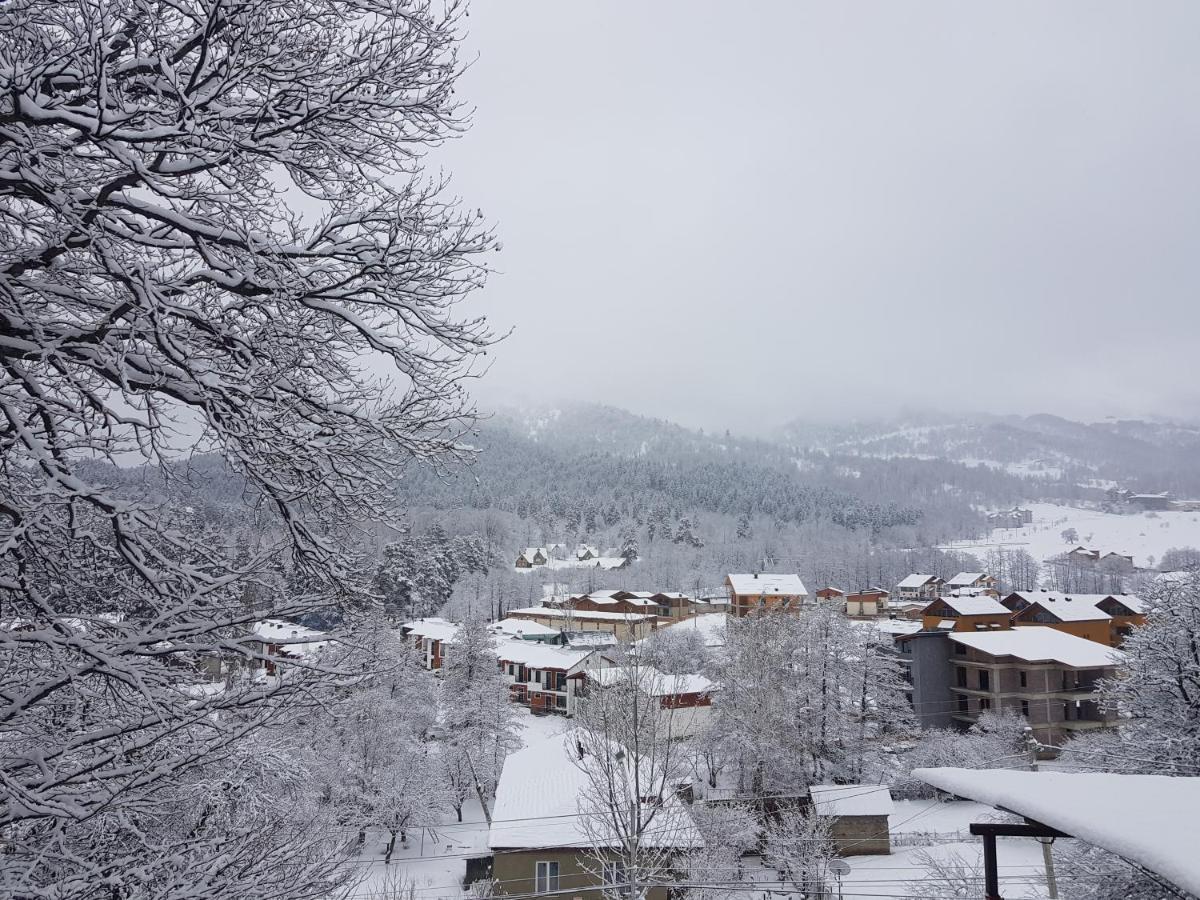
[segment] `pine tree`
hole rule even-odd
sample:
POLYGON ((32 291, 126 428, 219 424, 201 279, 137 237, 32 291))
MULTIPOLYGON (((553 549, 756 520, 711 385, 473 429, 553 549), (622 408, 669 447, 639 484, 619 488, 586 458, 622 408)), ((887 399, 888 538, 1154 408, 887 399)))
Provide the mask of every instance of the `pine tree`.
POLYGON ((639 558, 639 552, 636 529, 631 526, 625 529, 622 535, 621 544, 619 555, 629 563, 631 563, 639 558))

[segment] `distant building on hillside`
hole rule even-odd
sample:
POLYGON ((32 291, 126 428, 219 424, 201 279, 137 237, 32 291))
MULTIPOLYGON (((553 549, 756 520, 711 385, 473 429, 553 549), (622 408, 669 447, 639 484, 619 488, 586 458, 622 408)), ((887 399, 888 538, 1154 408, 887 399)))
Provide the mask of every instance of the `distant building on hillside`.
POLYGON ((1168 492, 1160 493, 1152 493, 1134 494, 1128 497, 1128 503, 1145 511, 1164 511, 1171 508, 1171 498, 1168 492))
POLYGON ((751 573, 727 575, 726 584, 731 606, 731 614, 741 617, 754 613, 773 611, 796 612, 803 608, 809 597, 807 590, 798 574, 751 573))
POLYGON ((959 592, 971 589, 985 589, 994 591, 998 583, 995 577, 983 572, 959 572, 945 583, 943 592, 959 592))
POLYGON ((886 613, 888 609, 889 592, 881 588, 869 587, 862 590, 849 593, 845 595, 845 614, 852 617, 875 617, 886 613))
POLYGON ((897 586, 897 594, 900 601, 931 601, 939 596, 945 583, 939 576, 920 574, 910 574, 900 581, 897 586))
POLYGON ((1012 509, 987 513, 987 521, 990 528, 1018 528, 1033 522, 1033 514, 1031 510, 1019 507, 1013 507, 1012 509))
POLYGON ((545 547, 530 547, 522 551, 518 556, 515 562, 515 568, 531 568, 539 566, 545 566, 549 559, 549 553, 545 547))

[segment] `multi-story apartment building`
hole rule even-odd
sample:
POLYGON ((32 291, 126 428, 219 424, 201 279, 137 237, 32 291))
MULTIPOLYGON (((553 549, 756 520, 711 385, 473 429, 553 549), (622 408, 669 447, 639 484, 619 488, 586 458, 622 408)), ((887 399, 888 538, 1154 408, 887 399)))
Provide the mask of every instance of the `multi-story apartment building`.
POLYGON ((730 612, 735 616, 740 617, 759 612, 776 611, 796 612, 803 608, 809 599, 809 594, 799 575, 791 574, 752 573, 727 575, 726 582, 730 603, 730 612))
POLYGON ((927 631, 897 637, 897 647, 910 672, 912 702, 922 727, 970 726, 984 711, 1008 709, 1025 716, 1036 739, 1045 744, 1058 747, 1071 733, 1114 725, 1116 712, 1100 708, 1096 694, 1097 681, 1112 674, 1122 658, 1119 650, 1052 628, 1027 626, 1007 629, 975 632, 927 631))

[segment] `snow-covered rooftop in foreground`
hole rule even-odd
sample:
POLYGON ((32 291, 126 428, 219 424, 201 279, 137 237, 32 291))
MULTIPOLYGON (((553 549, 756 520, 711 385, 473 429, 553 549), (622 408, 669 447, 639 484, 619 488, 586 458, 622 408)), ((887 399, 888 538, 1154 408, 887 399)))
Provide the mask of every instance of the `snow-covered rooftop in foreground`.
POLYGON ((1112 852, 1141 865, 1192 894, 1200 894, 1200 822, 1195 813, 1200 807, 1200 778, 1092 773, 1025 772, 1004 770, 973 770, 953 768, 914 769, 913 776, 950 793, 1008 810, 1112 852))
POLYGON ((1042 597, 1032 602, 1038 606, 1057 617, 1061 622, 1084 621, 1106 621, 1112 619, 1109 615, 1090 603, 1070 597, 1057 600, 1042 597))
POLYGON ((852 784, 848 785, 813 785, 809 790, 817 815, 840 816, 884 816, 891 815, 894 809, 893 802, 888 785, 873 785, 852 784))
POLYGON ((1013 629, 982 632, 957 632, 949 634, 950 640, 995 656, 1012 656, 1028 662, 1057 662, 1075 668, 1095 668, 1117 665, 1124 657, 1123 653, 1100 643, 1072 635, 1047 626, 1022 626, 1013 629))
POLYGON ((736 594, 741 595, 767 596, 784 595, 807 595, 807 590, 798 574, 780 574, 760 573, 758 574, 729 574, 728 578, 736 594))
POLYGON ((536 669, 552 669, 567 672, 585 662, 596 651, 587 648, 575 650, 518 638, 496 642, 495 651, 498 660, 515 663, 536 669))
MULTIPOLYGON (((595 792, 587 774, 578 759, 574 734, 569 732, 529 742, 525 748, 509 755, 505 760, 497 788, 488 843, 489 849, 550 848, 581 848, 594 846, 596 836, 602 838, 604 834, 590 834, 584 826, 580 798, 595 792)), ((645 839, 650 846, 690 848, 703 846, 700 835, 683 805, 672 797, 653 811, 654 818, 647 830, 645 839)), ((601 815, 591 815, 593 832, 603 831, 601 815)))

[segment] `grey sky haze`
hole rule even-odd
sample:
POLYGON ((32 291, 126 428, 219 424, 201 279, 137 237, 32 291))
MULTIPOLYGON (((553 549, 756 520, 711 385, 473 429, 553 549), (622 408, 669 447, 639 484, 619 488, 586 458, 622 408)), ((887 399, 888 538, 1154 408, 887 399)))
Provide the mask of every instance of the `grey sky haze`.
POLYGON ((472 131, 436 156, 453 173, 455 190, 495 221, 504 246, 492 281, 477 302, 499 328, 516 327, 476 392, 486 404, 593 399, 695 425, 752 429, 797 416, 868 416, 909 408, 998 412, 1050 411, 1072 416, 1200 414, 1200 247, 1200 5, 1192 3, 859 3, 474 0, 466 51, 479 56, 461 82, 461 95, 477 108, 472 131))

